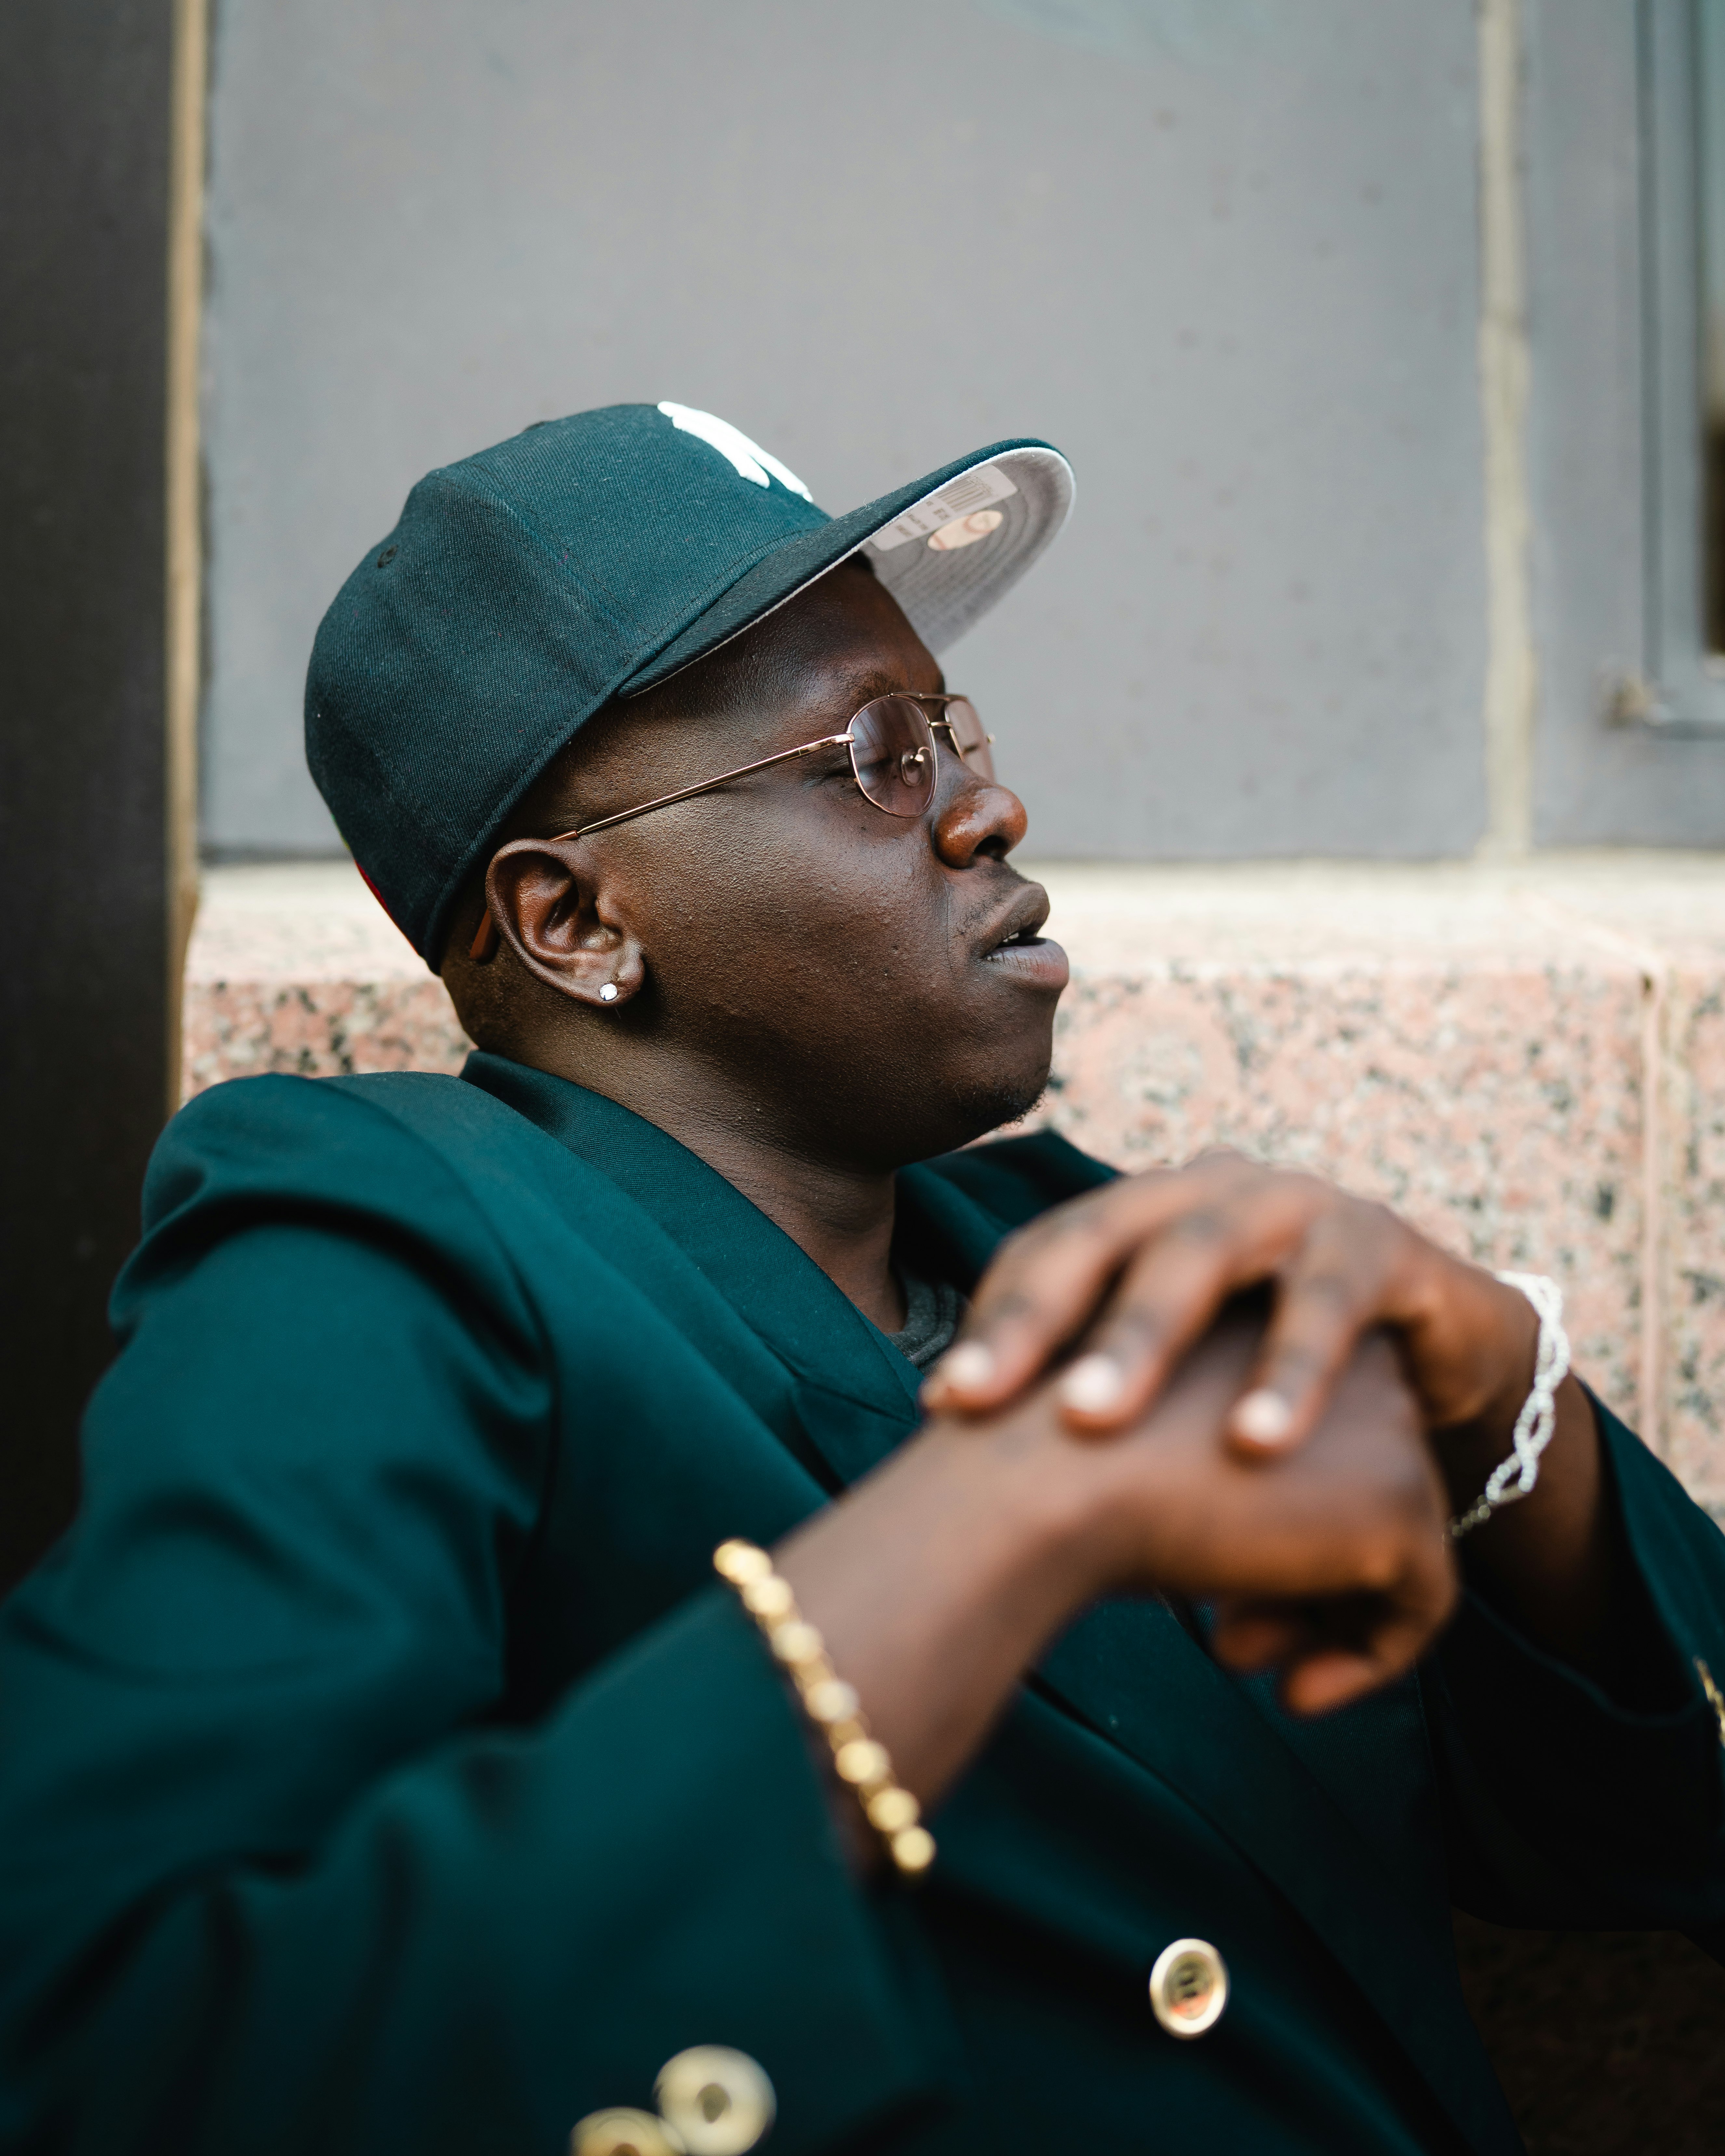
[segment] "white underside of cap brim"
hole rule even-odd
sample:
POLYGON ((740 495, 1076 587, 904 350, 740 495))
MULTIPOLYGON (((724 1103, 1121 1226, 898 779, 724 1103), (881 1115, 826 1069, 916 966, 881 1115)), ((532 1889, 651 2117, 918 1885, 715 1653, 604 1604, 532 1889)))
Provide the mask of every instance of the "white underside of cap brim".
MULTIPOLYGON (((1073 474, 1065 458, 1049 448, 1007 450, 968 470, 993 469, 1011 482, 1013 490, 991 502, 1001 522, 983 537, 957 549, 940 549, 919 538, 881 552, 865 541, 853 552, 865 552, 878 579, 890 590, 929 650, 938 656, 963 636, 1019 581, 1058 535, 1070 512, 1076 490, 1073 474)), ((953 484, 950 479, 924 500, 946 493, 953 484)))
POLYGON ((950 475, 937 486, 858 540, 846 552, 716 644, 650 685, 660 685, 751 629, 857 553, 865 553, 876 577, 893 595, 927 648, 937 657, 964 634, 1018 583, 1060 532, 1074 506, 1076 483, 1070 464, 1057 450, 1040 446, 1010 449, 978 459, 963 471, 997 470, 1010 485, 990 502, 1001 521, 985 537, 960 547, 937 548, 921 538, 880 550, 872 543, 877 536, 952 489, 959 475, 950 475))

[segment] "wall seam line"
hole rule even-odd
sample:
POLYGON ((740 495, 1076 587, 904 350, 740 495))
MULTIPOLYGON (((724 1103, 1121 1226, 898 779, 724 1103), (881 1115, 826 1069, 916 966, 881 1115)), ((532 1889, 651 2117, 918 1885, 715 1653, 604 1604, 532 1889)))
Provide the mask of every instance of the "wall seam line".
POLYGON ((1478 363, 1482 432, 1486 654, 1482 715, 1486 817, 1476 853, 1486 858, 1519 858, 1531 849, 1537 664, 1530 583, 1531 510, 1527 472, 1528 337, 1522 121, 1522 0, 1478 0, 1480 280, 1478 363))
POLYGON ((1597 950, 1629 959, 1640 972, 1641 992, 1638 1045, 1642 1096, 1641 1160, 1642 1220, 1639 1271, 1641 1299, 1640 1367, 1637 1388, 1640 1434, 1659 1457, 1668 1458, 1671 1441, 1666 1376, 1672 1348, 1666 1265, 1668 1221, 1666 1147, 1667 1023, 1674 960, 1657 946, 1608 927, 1553 900, 1532 897, 1529 909, 1590 942, 1597 950))

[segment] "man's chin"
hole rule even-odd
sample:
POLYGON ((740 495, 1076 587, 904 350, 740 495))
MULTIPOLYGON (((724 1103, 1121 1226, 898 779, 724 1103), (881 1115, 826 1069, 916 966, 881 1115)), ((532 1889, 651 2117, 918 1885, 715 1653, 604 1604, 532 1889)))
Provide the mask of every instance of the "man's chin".
POLYGON ((1034 1078, 1016 1081, 993 1081, 973 1090, 965 1089, 953 1100, 954 1122, 962 1132, 946 1150, 953 1150, 1022 1121, 1040 1105, 1048 1089, 1048 1072, 1045 1069, 1034 1078))

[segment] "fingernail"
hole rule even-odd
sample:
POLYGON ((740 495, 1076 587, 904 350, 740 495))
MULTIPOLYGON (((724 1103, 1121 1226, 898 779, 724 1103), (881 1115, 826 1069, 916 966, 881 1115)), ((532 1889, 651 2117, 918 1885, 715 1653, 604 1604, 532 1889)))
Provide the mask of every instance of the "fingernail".
POLYGON ((1070 1368, 1061 1382, 1060 1392, 1064 1404, 1085 1414, 1103 1414, 1116 1404, 1124 1390, 1124 1375, 1117 1362, 1111 1357, 1100 1353, 1084 1355, 1070 1368))
POLYGON ((957 1344, 937 1365, 933 1375, 941 1382, 964 1391, 988 1384, 995 1373, 995 1359, 991 1350, 978 1341, 957 1344))
POLYGON ((1278 1443, 1286 1437, 1293 1423, 1292 1408, 1280 1394, 1271 1389, 1260 1388, 1245 1395, 1236 1405, 1231 1421, 1237 1434, 1254 1442, 1268 1445, 1278 1443))

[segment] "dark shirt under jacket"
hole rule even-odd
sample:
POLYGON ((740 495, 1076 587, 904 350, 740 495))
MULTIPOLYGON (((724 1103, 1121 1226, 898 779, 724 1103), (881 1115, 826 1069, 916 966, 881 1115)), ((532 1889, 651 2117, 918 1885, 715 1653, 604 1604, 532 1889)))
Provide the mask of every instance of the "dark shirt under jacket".
MULTIPOLYGON (((1628 1701, 1612 1702, 1471 1599, 1420 1675, 1329 1720, 1298 1726, 1219 1671, 1160 1604, 1118 1601, 1091 1611, 1054 1648, 936 1821, 940 1861, 919 1894, 851 1876, 795 1708, 709 1556, 731 1534, 772 1543, 913 1428, 917 1373, 784 1235, 720 1177, 655 1127, 568 1083, 478 1055, 462 1078, 254 1079, 208 1092, 174 1120, 151 1170, 145 1241, 116 1291, 123 1350, 88 1414, 85 1505, 70 1537, 0 1613, 0 2148, 257 2156, 558 2156, 575 2118, 606 2103, 648 2103, 659 2064, 691 2044, 734 2045, 762 2063, 778 2091, 773 2156, 843 2150, 967 2156, 1019 2149, 1507 2153, 1518 2144, 1455 1982, 1449 1901, 1501 1922, 1705 1928, 1725 1919, 1720 1732, 1697 1662, 1725 1674, 1725 1541, 1654 1458, 1610 1415, 1601 1418, 1645 1632, 1628 1701), (1148 2012, 1146 1973, 1167 1943, 1192 1934, 1220 1948, 1234 1994, 1209 2035, 1180 2044, 1148 2012)), ((902 1265, 967 1294, 1005 1232, 1109 1172, 1048 1135, 955 1155, 902 1176, 902 1265)))

